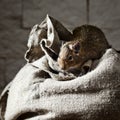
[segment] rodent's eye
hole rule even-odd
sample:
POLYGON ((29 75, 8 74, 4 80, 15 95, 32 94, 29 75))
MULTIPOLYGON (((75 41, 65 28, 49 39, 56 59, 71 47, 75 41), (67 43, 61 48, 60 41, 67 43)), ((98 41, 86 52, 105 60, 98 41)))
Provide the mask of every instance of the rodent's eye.
POLYGON ((74 58, 71 56, 72 55, 68 56, 68 60, 70 61, 74 58))
POLYGON ((79 54, 79 51, 74 51, 75 54, 79 54))

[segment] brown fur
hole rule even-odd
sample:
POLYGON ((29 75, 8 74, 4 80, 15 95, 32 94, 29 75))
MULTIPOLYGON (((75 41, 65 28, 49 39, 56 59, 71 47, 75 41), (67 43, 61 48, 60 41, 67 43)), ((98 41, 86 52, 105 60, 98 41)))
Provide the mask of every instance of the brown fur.
POLYGON ((58 59, 58 63, 61 69, 67 70, 72 67, 74 68, 79 67, 80 67, 87 61, 93 59, 97 59, 101 57, 107 48, 111 48, 110 47, 107 41, 103 32, 98 28, 94 26, 90 25, 83 25, 80 27, 78 27, 73 30, 73 38, 70 42, 66 42, 61 48, 58 59))

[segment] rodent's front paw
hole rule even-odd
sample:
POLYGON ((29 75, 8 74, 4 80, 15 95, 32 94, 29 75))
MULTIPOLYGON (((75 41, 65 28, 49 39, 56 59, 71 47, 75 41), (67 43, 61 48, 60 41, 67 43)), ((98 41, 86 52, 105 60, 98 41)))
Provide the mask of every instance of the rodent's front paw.
POLYGON ((63 80, 68 80, 75 79, 77 77, 75 76, 71 73, 63 72, 65 73, 61 72, 60 71, 59 76, 61 79, 61 80, 65 81, 63 80))

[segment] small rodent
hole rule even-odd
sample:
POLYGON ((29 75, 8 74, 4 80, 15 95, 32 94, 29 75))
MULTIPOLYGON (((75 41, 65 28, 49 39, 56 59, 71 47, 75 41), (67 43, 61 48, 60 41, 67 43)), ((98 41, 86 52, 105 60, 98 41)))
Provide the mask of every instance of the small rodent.
POLYGON ((98 28, 92 25, 83 25, 79 27, 78 27, 73 30, 73 36, 72 40, 69 41, 62 45, 62 47, 61 47, 57 61, 59 65, 59 67, 63 70, 68 70, 72 68, 78 68, 80 71, 81 66, 86 62, 90 60, 98 59, 104 54, 106 49, 110 48, 110 46, 103 32, 98 28))

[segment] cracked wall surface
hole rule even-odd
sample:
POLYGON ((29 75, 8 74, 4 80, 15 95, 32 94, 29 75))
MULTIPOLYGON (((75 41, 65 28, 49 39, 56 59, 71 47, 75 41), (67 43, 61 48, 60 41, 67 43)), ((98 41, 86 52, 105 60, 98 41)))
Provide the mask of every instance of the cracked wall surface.
POLYGON ((31 28, 34 24, 41 23, 41 21, 45 18, 46 14, 48 14, 54 17, 63 23, 67 28, 72 29, 77 26, 79 26, 83 24, 90 24, 95 25, 101 28, 105 34, 110 44, 115 48, 119 50, 120 48, 120 6, 120 1, 118 0, 102 0, 98 1, 94 0, 74 0, 76 1, 70 0, 1 0, 0 5, 0 93, 6 85, 8 83, 11 81, 19 70, 26 62, 24 59, 24 54, 27 49, 26 45, 27 43, 28 36, 31 28))

